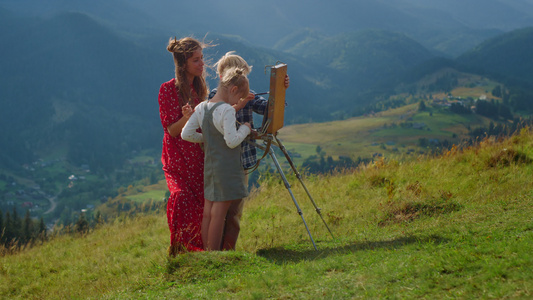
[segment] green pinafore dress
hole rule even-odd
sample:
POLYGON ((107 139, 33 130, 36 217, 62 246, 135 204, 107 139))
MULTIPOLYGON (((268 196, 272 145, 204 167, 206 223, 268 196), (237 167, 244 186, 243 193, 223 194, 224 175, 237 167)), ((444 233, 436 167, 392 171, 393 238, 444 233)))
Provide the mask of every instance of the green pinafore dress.
POLYGON ((204 149, 205 153, 204 160, 204 198, 211 201, 224 201, 241 199, 249 195, 246 184, 244 170, 241 161, 241 147, 240 145, 232 149, 227 146, 223 134, 218 131, 213 122, 213 112, 219 106, 228 103, 222 102, 218 102, 209 109, 207 104, 205 107, 204 117, 202 121, 202 133, 204 137, 204 149))

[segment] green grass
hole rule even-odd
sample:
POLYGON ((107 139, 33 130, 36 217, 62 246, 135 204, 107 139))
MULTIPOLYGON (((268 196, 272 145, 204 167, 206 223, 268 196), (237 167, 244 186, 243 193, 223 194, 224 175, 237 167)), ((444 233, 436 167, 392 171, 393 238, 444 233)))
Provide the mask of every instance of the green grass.
POLYGON ((314 155, 317 145, 330 156, 335 157, 342 155, 355 158, 369 156, 368 147, 375 142, 385 142, 388 140, 380 138, 377 140, 371 136, 376 132, 383 129, 384 124, 389 124, 398 120, 403 115, 411 115, 415 105, 409 105, 404 107, 380 113, 374 117, 357 117, 346 120, 321 123, 306 124, 294 125, 282 128, 279 132, 280 139, 287 149, 295 151, 303 155, 301 161, 310 155, 314 155))
POLYGON ((124 197, 132 201, 139 203, 144 203, 152 201, 159 201, 163 199, 168 190, 165 180, 161 180, 154 184, 145 186, 141 185, 137 187, 129 186, 124 193, 124 197))
POLYGON ((357 170, 324 176, 305 176, 304 181, 336 239, 331 237, 298 181, 290 174, 289 181, 318 248, 314 250, 301 219, 287 190, 277 176, 268 177, 246 203, 237 251, 183 254, 173 259, 167 258, 168 230, 164 213, 116 220, 85 236, 60 236, 43 245, 0 258, 0 298, 17 299, 293 299, 413 298, 432 299, 456 298, 463 299, 531 299, 533 295, 533 163, 533 134, 524 130, 521 134, 501 142, 486 139, 480 146, 460 151, 453 149, 439 157, 421 157, 411 161, 381 160, 357 170))
POLYGON ((145 192, 144 192, 133 195, 126 196, 126 198, 135 202, 141 203, 146 202, 152 200, 156 200, 158 201, 166 197, 165 196, 166 191, 164 190, 150 190, 145 192))

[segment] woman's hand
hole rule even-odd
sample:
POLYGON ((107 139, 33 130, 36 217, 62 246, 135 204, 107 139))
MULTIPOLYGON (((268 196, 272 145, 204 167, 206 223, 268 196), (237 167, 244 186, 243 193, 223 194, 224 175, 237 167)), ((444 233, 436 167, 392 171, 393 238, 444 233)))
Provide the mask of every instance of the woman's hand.
POLYGON ((171 137, 176 137, 180 135, 183 128, 190 118, 194 112, 194 110, 190 104, 187 104, 182 107, 182 112, 183 116, 174 123, 167 127, 167 131, 168 131, 171 137))
POLYGON ((286 74, 284 84, 285 84, 285 88, 288 88, 290 84, 290 79, 288 74, 286 74))
POLYGON ((182 107, 182 113, 184 117, 188 120, 191 116, 194 111, 190 104, 187 104, 182 107))

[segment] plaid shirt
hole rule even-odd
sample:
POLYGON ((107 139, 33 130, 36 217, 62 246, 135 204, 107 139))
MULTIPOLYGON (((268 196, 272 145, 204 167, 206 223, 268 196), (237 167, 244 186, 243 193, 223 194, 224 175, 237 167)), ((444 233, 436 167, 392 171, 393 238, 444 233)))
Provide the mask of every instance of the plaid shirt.
MULTIPOLYGON (((268 101, 262 97, 256 95, 255 98, 249 101, 244 108, 236 112, 236 119, 239 123, 243 124, 247 122, 250 123, 251 127, 254 128, 253 123, 253 111, 261 115, 264 115, 268 104, 268 101)), ((243 165, 244 169, 250 169, 256 164, 257 160, 256 153, 257 155, 256 147, 250 144, 245 141, 241 145, 241 158, 243 165)), ((208 97, 209 101, 216 94, 217 90, 215 87, 210 93, 208 97)), ((255 142, 255 140, 251 138, 248 139, 252 142, 255 142)), ((252 90, 249 92, 254 94, 256 93, 252 90)))

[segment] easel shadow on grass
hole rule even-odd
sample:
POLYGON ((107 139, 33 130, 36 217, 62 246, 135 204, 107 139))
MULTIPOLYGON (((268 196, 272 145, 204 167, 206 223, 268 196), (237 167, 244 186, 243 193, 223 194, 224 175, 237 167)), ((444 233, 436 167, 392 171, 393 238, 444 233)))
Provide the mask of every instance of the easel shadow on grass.
POLYGON ((420 243, 421 244, 442 244, 448 242, 449 240, 437 235, 431 235, 422 237, 416 236, 412 236, 400 237, 392 240, 380 241, 372 241, 356 242, 339 247, 327 248, 320 249, 320 245, 318 245, 319 250, 310 249, 294 250, 280 247, 258 250, 256 254, 269 260, 277 264, 282 264, 290 262, 310 261, 319 259, 334 255, 339 255, 352 253, 357 251, 361 251, 379 249, 397 249, 410 244, 420 243))

